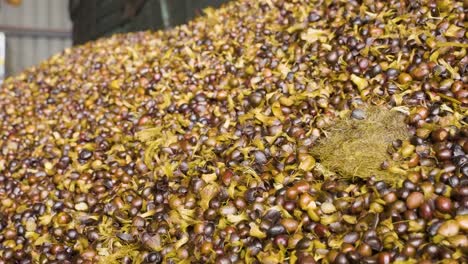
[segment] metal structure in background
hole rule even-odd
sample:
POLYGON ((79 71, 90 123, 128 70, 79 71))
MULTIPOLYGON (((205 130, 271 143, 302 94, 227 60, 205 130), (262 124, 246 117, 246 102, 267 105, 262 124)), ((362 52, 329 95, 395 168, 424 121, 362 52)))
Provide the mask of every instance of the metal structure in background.
POLYGON ((201 10, 209 6, 217 7, 230 0, 102 0, 98 1, 94 0, 70 0, 70 15, 73 21, 73 40, 74 44, 79 44, 105 36, 111 35, 115 33, 131 32, 135 31, 164 29, 185 23, 189 20, 202 13, 201 10))
POLYGON ((5 38, 5 34, 1 32, 0 33, 0 84, 2 83, 5 76, 5 38))
POLYGON ((67 0, 23 0, 21 5, 17 7, 4 3, 0 6, 0 32, 4 32, 6 38, 5 65, 6 77, 17 74, 26 68, 39 64, 42 61, 66 48, 71 46, 71 22, 69 17, 67 0))

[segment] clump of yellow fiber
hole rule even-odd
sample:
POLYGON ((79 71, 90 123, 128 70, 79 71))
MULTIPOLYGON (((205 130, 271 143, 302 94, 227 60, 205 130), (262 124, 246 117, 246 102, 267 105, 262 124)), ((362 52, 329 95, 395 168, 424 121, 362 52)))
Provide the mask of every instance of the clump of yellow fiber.
POLYGON ((326 129, 326 137, 320 140, 317 145, 311 151, 315 158, 319 160, 322 166, 329 171, 336 173, 338 176, 352 179, 356 177, 365 179, 374 176, 378 179, 389 182, 393 182, 402 178, 402 174, 397 174, 396 170, 391 170, 398 164, 392 164, 391 157, 387 151, 390 144, 397 139, 403 140, 408 137, 408 133, 404 119, 404 115, 396 111, 381 107, 374 106, 355 110, 347 117, 339 120, 330 127, 326 129), (382 168, 385 161, 390 164, 390 168, 382 168))

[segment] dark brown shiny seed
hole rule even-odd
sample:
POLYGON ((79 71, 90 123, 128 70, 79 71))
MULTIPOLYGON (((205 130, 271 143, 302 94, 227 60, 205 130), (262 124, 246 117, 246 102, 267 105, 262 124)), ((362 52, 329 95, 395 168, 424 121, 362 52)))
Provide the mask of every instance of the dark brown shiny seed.
POLYGON ((91 158, 93 154, 94 153, 89 150, 85 149, 83 150, 79 153, 79 158, 82 160, 87 160, 91 158))
POLYGON ((424 219, 428 220, 432 219, 433 215, 433 211, 429 203, 425 202, 419 208, 419 215, 424 219))
POLYGON ((256 92, 253 92, 249 97, 249 101, 252 106, 258 106, 261 102, 263 98, 263 97, 260 93, 256 92))
POLYGON ((317 236, 321 237, 325 237, 328 233, 329 232, 327 227, 321 224, 317 224, 314 229, 314 230, 317 235, 317 236))
POLYGON ((407 197, 406 201, 406 205, 408 209, 413 209, 417 208, 423 204, 424 202, 424 196, 422 193, 418 192, 413 192, 407 197))
POLYGON ((304 238, 300 240, 296 245, 296 249, 299 250, 305 250, 309 248, 311 246, 312 242, 311 240, 307 238, 304 238))
POLYGON ((76 240, 78 238, 79 234, 77 231, 78 230, 72 229, 71 229, 67 231, 67 237, 72 240, 76 240))
POLYGON ((297 261, 298 264, 316 264, 316 262, 314 258, 312 257, 314 256, 302 256, 298 258, 297 261))
POLYGON ((274 239, 274 241, 275 245, 279 247, 283 247, 287 246, 288 242, 288 236, 286 235, 277 235, 274 239))
POLYGON ((451 212, 453 207, 452 203, 450 199, 443 196, 438 196, 435 201, 435 205, 437 210, 444 213, 449 213, 451 212))
POLYGON ((388 78, 391 79, 395 79, 398 74, 399 73, 397 69, 391 68, 389 69, 388 69, 386 73, 388 78))
POLYGON ((373 238, 370 238, 366 240, 366 244, 368 244, 372 249, 376 251, 380 251, 382 249, 382 245, 379 239, 375 237, 371 237, 373 238))
POLYGON ((350 262, 347 259, 346 255, 343 253, 339 253, 336 257, 333 263, 338 264, 347 264, 350 262))
POLYGON ((338 55, 336 51, 331 51, 333 52, 328 53, 326 57, 327 62, 331 64, 335 64, 338 60, 338 55))
POLYGON ((321 19, 321 17, 318 13, 317 15, 317 12, 310 12, 308 16, 308 21, 311 22, 315 22, 321 19))
POLYGON ((279 235, 284 234, 286 231, 285 227, 281 225, 273 225, 275 226, 271 226, 267 231, 267 235, 271 237, 273 237, 279 235))
POLYGON ((361 256, 368 257, 372 255, 372 249, 368 244, 364 243, 362 243, 358 248, 358 252, 361 256))
POLYGON ((289 219, 282 219, 281 221, 281 225, 284 226, 284 227, 288 233, 293 233, 297 230, 298 226, 299 223, 296 220, 288 218, 289 219))
POLYGON ((57 222, 60 224, 68 224, 72 219, 70 215, 66 213, 62 212, 64 213, 59 213, 57 216, 57 222))
POLYGON ((450 150, 446 149, 443 149, 437 152, 437 157, 441 160, 448 160, 452 158, 452 154, 450 150))
POLYGON ((412 77, 417 80, 422 80, 429 74, 429 70, 426 67, 422 66, 418 66, 412 71, 411 72, 412 77))
POLYGON ((378 254, 378 264, 387 264, 391 263, 392 260, 391 255, 389 252, 382 252, 378 254))
POLYGON ((146 261, 149 263, 161 263, 162 261, 162 257, 160 253, 158 252, 153 252, 149 254, 148 254, 146 258, 146 261))
POLYGON ((305 193, 309 191, 310 187, 309 183, 306 181, 300 181, 296 183, 295 182, 294 186, 296 190, 300 193, 305 193))
POLYGON ((398 234, 403 234, 407 232, 409 227, 407 223, 403 222, 399 223, 394 224, 395 230, 398 234))
POLYGON ((415 247, 414 247, 410 245, 405 245, 402 251, 402 254, 406 255, 404 256, 412 257, 416 254, 416 250, 415 247))
POLYGON ((404 84, 408 83, 412 81, 412 79, 411 75, 410 75, 406 73, 401 73, 398 78, 398 80, 400 84, 404 84))
POLYGON ((445 129, 441 128, 442 129, 438 129, 433 132, 432 133, 432 139, 439 142, 445 141, 448 137, 448 133, 445 129))
POLYGON ((297 188, 293 187, 289 188, 288 189, 286 192, 286 198, 290 200, 296 200, 298 196, 298 192, 297 188))

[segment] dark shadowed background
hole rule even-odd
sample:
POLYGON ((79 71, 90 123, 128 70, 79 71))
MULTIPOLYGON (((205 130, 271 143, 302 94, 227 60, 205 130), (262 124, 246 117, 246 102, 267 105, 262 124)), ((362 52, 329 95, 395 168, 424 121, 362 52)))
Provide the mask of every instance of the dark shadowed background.
POLYGON ((167 28, 184 23, 201 13, 203 8, 210 6, 218 7, 223 3, 228 2, 228 0, 99 0, 70 0, 69 5, 70 14, 73 24, 73 44, 79 44, 115 33, 138 31, 151 29, 154 30, 167 28))

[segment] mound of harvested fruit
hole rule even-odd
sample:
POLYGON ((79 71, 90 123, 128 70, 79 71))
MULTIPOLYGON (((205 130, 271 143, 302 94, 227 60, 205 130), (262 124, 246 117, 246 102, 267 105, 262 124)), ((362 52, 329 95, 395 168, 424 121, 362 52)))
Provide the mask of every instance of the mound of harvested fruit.
POLYGON ((218 10, 205 10, 206 15, 186 25, 164 32, 143 32, 116 36, 69 49, 7 81, 0 87, 0 263, 423 263, 466 263, 468 259, 468 75, 467 2, 448 0, 302 0, 238 0, 218 10))

